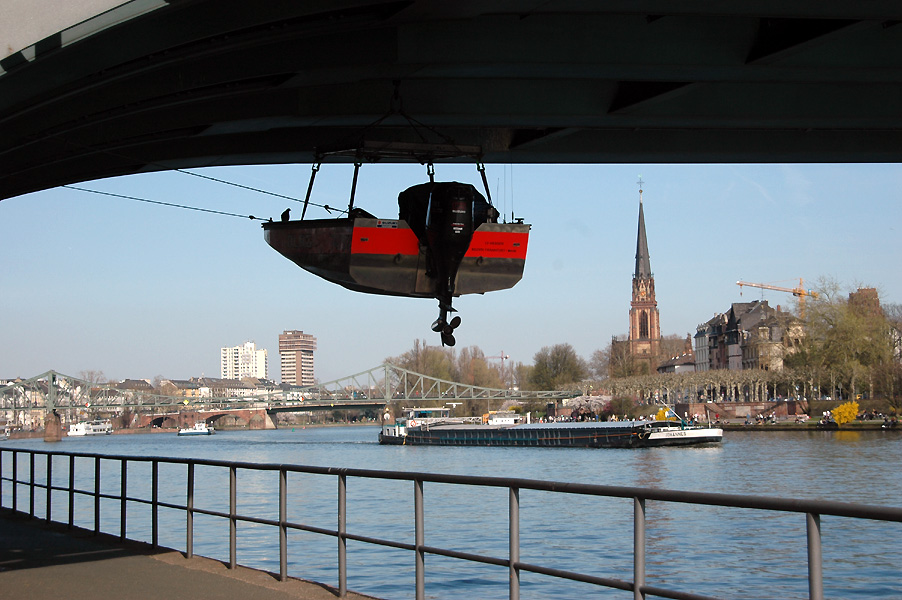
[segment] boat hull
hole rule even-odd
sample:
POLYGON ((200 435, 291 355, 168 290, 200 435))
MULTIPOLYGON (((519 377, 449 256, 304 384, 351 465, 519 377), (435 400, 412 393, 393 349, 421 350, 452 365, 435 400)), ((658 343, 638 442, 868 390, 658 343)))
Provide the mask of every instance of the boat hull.
POLYGON ((575 423, 547 424, 520 425, 509 427, 497 427, 473 425, 422 427, 406 428, 406 435, 390 435, 380 431, 379 443, 389 445, 443 445, 466 446, 631 448, 696 445, 722 442, 722 430, 715 428, 670 428, 660 431, 649 431, 645 424, 575 423))
MULTIPOLYGON (((263 223, 264 237, 271 247, 302 268, 324 279, 355 291, 378 294, 430 298, 438 293, 437 279, 428 272, 427 250, 406 221, 359 217, 353 218, 263 223)), ((520 223, 512 224, 484 223, 477 228, 457 272, 455 295, 479 293, 511 288, 522 278, 527 248, 529 225, 520 223)))

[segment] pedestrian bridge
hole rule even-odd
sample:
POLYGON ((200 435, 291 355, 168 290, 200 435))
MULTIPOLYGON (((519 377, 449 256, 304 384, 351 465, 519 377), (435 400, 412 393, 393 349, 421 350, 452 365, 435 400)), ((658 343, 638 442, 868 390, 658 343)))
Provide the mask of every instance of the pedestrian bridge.
POLYGON ((446 403, 480 400, 497 406, 507 400, 560 400, 581 395, 582 390, 557 390, 543 391, 491 388, 436 378, 386 363, 379 366, 331 381, 303 387, 276 387, 261 389, 242 395, 213 395, 212 390, 201 388, 195 396, 165 395, 160 393, 121 389, 112 384, 100 384, 52 371, 0 388, 0 413, 15 414, 33 411, 74 410, 95 413, 124 410, 173 412, 179 409, 201 410, 214 409, 262 409, 269 413, 381 407, 393 402, 440 401, 446 403))

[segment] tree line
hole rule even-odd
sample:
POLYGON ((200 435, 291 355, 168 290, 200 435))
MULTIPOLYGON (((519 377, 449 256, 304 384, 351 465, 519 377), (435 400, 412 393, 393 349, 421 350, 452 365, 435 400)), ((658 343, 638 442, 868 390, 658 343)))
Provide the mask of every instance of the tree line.
MULTIPOLYGON (((544 347, 534 355, 532 365, 519 362, 507 364, 504 358, 487 356, 477 345, 458 349, 430 346, 423 340, 416 340, 412 349, 397 357, 386 359, 392 364, 433 377, 484 387, 530 390, 578 389, 600 391, 619 399, 679 401, 762 401, 777 397, 857 399, 861 396, 884 399, 894 412, 902 408, 899 393, 902 388, 902 340, 902 305, 889 304, 882 307, 852 302, 834 281, 822 280, 817 287, 818 296, 809 300, 803 322, 805 333, 797 346, 786 351, 783 370, 722 370, 664 374, 643 372, 623 352, 626 344, 609 344, 585 360, 566 342, 544 347)), ((662 342, 663 353, 668 357, 678 355, 685 350, 686 339, 668 335, 662 342)))

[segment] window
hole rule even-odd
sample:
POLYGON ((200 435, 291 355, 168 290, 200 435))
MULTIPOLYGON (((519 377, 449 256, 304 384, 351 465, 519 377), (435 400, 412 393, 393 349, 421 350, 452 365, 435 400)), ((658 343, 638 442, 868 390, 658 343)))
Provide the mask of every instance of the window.
POLYGON ((649 336, 649 332, 648 315, 646 311, 642 311, 639 316, 639 339, 647 339, 649 336))

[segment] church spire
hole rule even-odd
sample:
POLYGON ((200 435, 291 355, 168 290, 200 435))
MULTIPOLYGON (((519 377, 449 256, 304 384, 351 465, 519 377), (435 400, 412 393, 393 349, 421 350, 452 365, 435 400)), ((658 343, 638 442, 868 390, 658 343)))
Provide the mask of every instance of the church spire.
POLYGON ((655 292, 655 284, 650 265, 642 199, 642 181, 640 176, 639 185, 639 214, 635 274, 632 281, 632 295, 630 315, 629 353, 637 364, 641 364, 646 373, 653 373, 659 362, 661 339, 659 317, 655 292))
POLYGON ((639 213, 637 243, 635 271, 634 278, 647 278, 652 276, 650 264, 646 233, 642 197, 642 180, 640 175, 639 182, 639 213))

